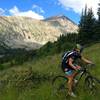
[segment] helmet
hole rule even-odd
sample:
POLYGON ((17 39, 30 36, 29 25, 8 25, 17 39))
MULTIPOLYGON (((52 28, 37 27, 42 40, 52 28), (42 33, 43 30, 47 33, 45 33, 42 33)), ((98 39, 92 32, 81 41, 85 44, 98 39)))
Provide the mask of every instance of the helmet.
POLYGON ((75 49, 79 49, 80 51, 81 54, 83 50, 83 46, 79 44, 76 44, 76 45, 75 49))

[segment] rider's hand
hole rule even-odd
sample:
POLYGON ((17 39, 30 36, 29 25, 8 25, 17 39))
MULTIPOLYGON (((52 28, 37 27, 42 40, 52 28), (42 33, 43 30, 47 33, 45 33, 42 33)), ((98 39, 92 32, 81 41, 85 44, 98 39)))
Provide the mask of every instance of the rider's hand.
POLYGON ((80 70, 82 68, 80 66, 76 66, 76 70, 80 70))

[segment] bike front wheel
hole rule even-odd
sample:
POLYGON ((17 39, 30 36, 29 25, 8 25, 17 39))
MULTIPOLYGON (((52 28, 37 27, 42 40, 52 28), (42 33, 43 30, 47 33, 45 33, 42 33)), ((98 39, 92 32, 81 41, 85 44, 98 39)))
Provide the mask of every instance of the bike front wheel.
POLYGON ((87 76, 85 79, 85 89, 87 89, 88 90, 90 94, 94 95, 97 94, 98 90, 99 86, 100 88, 99 84, 100 86, 100 81, 96 78, 91 76, 87 76))

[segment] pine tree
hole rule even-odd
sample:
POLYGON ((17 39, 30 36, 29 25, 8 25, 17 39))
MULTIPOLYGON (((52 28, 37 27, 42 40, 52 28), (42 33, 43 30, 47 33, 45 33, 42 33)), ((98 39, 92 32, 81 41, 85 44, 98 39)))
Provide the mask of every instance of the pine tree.
POLYGON ((98 3, 98 7, 99 5, 97 13, 98 17, 98 22, 100 22, 100 3, 98 3))
POLYGON ((82 11, 81 19, 79 25, 79 39, 82 44, 83 42, 83 44, 91 41, 94 33, 94 28, 95 18, 93 13, 92 8, 87 9, 87 6, 86 6, 84 11, 82 11))
POLYGON ((96 39, 96 41, 100 40, 100 3, 98 3, 98 7, 99 5, 97 13, 98 17, 98 18, 95 23, 94 33, 95 33, 93 37, 95 41, 96 39))
POLYGON ((85 10, 83 12, 83 8, 82 10, 81 19, 79 25, 79 42, 82 42, 84 35, 85 35, 84 30, 86 22, 87 10, 87 6, 85 6, 85 10))

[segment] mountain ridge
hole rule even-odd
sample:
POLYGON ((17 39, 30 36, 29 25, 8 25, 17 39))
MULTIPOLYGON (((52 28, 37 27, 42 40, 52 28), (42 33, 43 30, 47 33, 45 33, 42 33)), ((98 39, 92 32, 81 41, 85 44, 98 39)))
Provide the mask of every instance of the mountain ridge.
POLYGON ((70 20, 73 24, 78 25, 76 23, 66 16, 62 14, 63 15, 58 15, 49 17, 45 19, 44 20, 48 21, 53 19, 62 18, 68 20, 70 20))
POLYGON ((76 32, 77 34, 78 26, 75 24, 65 16, 63 15, 64 16, 58 15, 60 16, 56 16, 50 17, 48 20, 48 18, 44 20, 38 20, 31 18, 27 17, 11 16, 3 17, 5 16, 0 16, 0 38, 2 38, 2 39, 8 46, 12 46, 12 48, 23 48, 27 47, 29 49, 35 49, 39 48, 43 45, 49 41, 53 42, 56 41, 59 36, 63 34, 71 33, 76 32), (36 44, 35 46, 33 45, 36 44))

